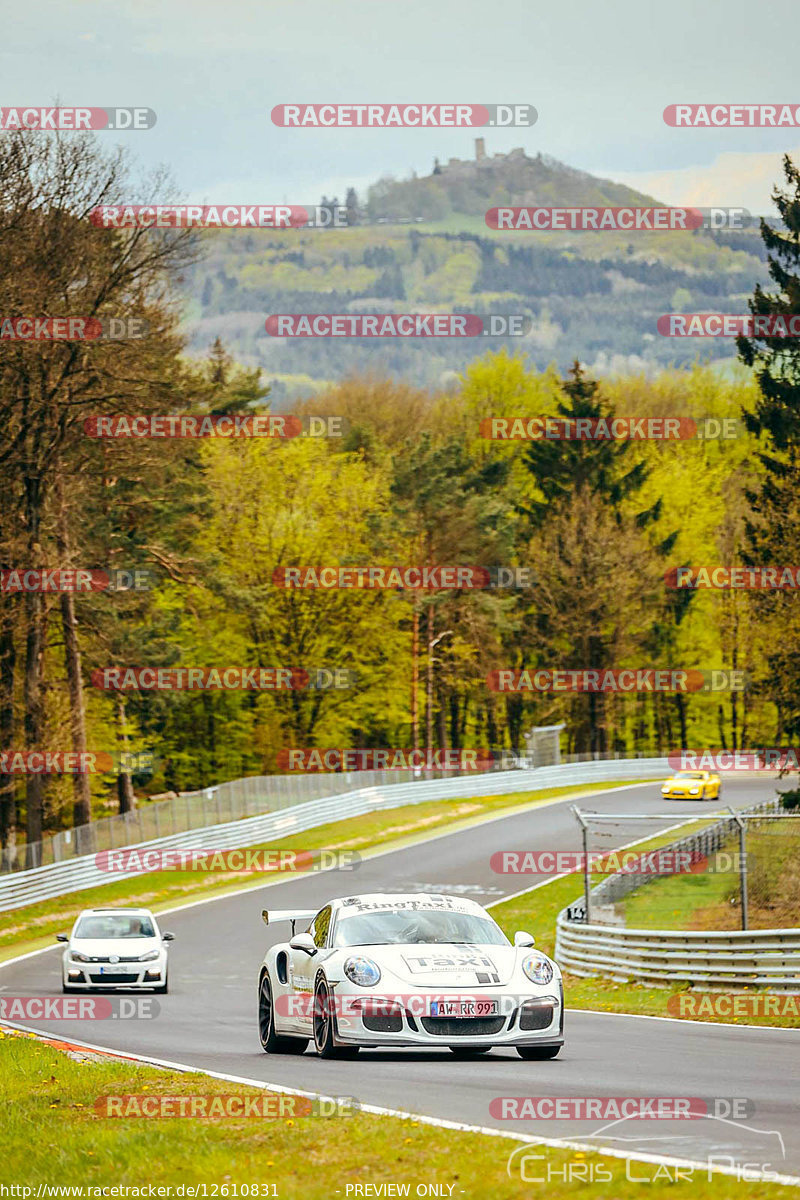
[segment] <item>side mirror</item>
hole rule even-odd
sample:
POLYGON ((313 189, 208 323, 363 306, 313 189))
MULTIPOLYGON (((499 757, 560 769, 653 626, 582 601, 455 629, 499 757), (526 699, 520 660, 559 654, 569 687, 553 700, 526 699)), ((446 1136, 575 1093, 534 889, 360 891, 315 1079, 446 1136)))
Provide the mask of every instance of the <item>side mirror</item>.
POLYGON ((535 946, 535 940, 533 936, 526 932, 522 931, 517 931, 514 936, 514 943, 515 947, 523 947, 527 948, 535 946))
POLYGON ((310 956, 314 956, 317 952, 317 948, 311 935, 305 932, 296 935, 291 939, 289 944, 292 949, 303 951, 310 956))
POLYGON ((171 932, 164 932, 162 935, 162 941, 166 942, 170 942, 175 940, 175 934, 171 932))
POLYGON ((57 941, 62 943, 66 943, 70 940, 67 934, 60 933, 55 935, 57 941))

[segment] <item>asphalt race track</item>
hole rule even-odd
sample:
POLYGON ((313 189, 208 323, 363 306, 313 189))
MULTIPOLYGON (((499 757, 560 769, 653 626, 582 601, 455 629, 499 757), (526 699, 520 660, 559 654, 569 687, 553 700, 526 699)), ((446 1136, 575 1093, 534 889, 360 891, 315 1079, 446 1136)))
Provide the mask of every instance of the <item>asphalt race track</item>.
MULTIPOLYGON (((550 1062, 523 1062, 513 1050, 498 1050, 474 1060, 458 1060, 447 1050, 362 1051, 356 1061, 320 1061, 311 1049, 301 1058, 264 1055, 259 1046, 256 1021, 256 976, 266 946, 289 936, 285 924, 267 931, 260 918, 261 907, 318 907, 332 896, 383 890, 425 890, 463 893, 485 904, 538 882, 538 877, 494 874, 488 865, 491 852, 501 849, 580 849, 577 826, 567 801, 559 801, 365 860, 356 870, 315 874, 188 908, 159 920, 177 935, 171 951, 170 995, 158 998, 162 1009, 156 1020, 85 1022, 25 1022, 28 1026, 101 1046, 313 1092, 353 1096, 361 1102, 482 1126, 491 1126, 549 1138, 569 1138, 628 1151, 707 1162, 709 1158, 800 1177, 800 1132, 797 1119, 800 1041, 796 1030, 742 1028, 570 1010, 567 993, 566 1043, 558 1059, 550 1062), (752 1114, 743 1121, 710 1118, 679 1122, 632 1120, 601 1129, 596 1121, 499 1121, 489 1114, 494 1097, 531 1095, 564 1097, 637 1096, 747 1098, 752 1114)), ((596 811, 702 813, 729 805, 741 807, 775 796, 774 780, 725 780, 721 802, 664 802, 655 781, 578 798, 579 806, 596 811)), ((53 950, 0 968, 0 991, 6 995, 60 995, 60 945, 53 950)), ((620 828, 614 844, 621 845, 656 831, 659 825, 641 822, 620 828)), ((515 1146, 501 1140, 497 1153, 506 1158, 515 1146)), ((546 1163, 527 1167, 529 1176, 546 1170, 546 1163)))

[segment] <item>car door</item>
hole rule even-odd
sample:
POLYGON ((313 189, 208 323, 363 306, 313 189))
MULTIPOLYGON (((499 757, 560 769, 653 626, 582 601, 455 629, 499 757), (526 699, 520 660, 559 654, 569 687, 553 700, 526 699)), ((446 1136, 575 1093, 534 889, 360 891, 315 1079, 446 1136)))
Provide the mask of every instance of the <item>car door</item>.
MULTIPOLYGON (((293 1010, 298 1014, 301 1027, 311 1030, 312 1026, 311 1002, 313 998, 314 983, 317 969, 318 957, 309 955, 305 951, 289 948, 291 994, 298 1000, 293 1010)), ((332 909, 329 905, 319 911, 305 932, 310 934, 319 951, 325 948, 331 920, 332 909)))

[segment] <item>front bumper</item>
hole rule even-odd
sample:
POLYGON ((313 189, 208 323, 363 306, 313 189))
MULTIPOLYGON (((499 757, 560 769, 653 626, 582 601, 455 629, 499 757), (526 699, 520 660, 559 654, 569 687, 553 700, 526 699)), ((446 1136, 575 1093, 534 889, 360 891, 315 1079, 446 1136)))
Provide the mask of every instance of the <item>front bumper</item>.
MULTIPOLYGON (((546 996, 502 997, 510 1003, 501 1003, 499 1015, 484 1017, 430 1017, 428 996, 413 997, 419 1004, 399 1001, 388 1004, 383 1011, 375 1002, 377 997, 338 995, 336 1009, 336 1039, 339 1044, 369 1047, 404 1046, 487 1046, 507 1046, 562 1045, 564 1040, 563 985, 554 980, 546 996), (355 1007, 353 1001, 373 1000, 372 1007, 355 1007)), ((492 998, 492 989, 481 987, 481 997, 492 998)), ((430 998, 441 999, 444 993, 439 991, 430 993, 430 998)))
POLYGON ((114 972, 114 964, 78 963, 70 961, 63 966, 63 983, 71 989, 89 991, 95 989, 138 990, 163 986, 166 981, 167 973, 166 963, 154 961, 130 965, 135 966, 136 970, 125 972, 114 972), (102 974, 100 969, 101 965, 105 968, 102 974))

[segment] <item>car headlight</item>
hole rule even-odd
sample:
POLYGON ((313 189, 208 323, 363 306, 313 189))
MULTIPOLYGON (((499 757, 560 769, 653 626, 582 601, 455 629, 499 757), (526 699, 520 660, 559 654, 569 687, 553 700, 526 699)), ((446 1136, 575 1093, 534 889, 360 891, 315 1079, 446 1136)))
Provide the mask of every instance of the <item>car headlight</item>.
POLYGON ((553 977, 553 967, 549 960, 541 954, 527 954, 522 961, 522 970, 528 979, 537 984, 544 985, 550 982, 553 977))
POLYGON ((140 956, 139 957, 138 961, 143 962, 151 961, 155 960, 159 957, 159 953, 156 949, 140 956))
POLYGON ((662 792, 668 792, 670 789, 670 785, 666 784, 662 786, 662 792))
POLYGON ((353 956, 346 960, 343 968, 345 976, 352 982, 359 986, 374 986, 381 979, 381 971, 375 962, 366 956, 353 956))
POLYGON ((72 960, 84 963, 88 963, 92 961, 90 957, 84 954, 73 951, 71 951, 70 956, 72 960))
POLYGON ((695 795, 699 794, 700 790, 700 788, 691 788, 689 794, 691 795, 695 795))

